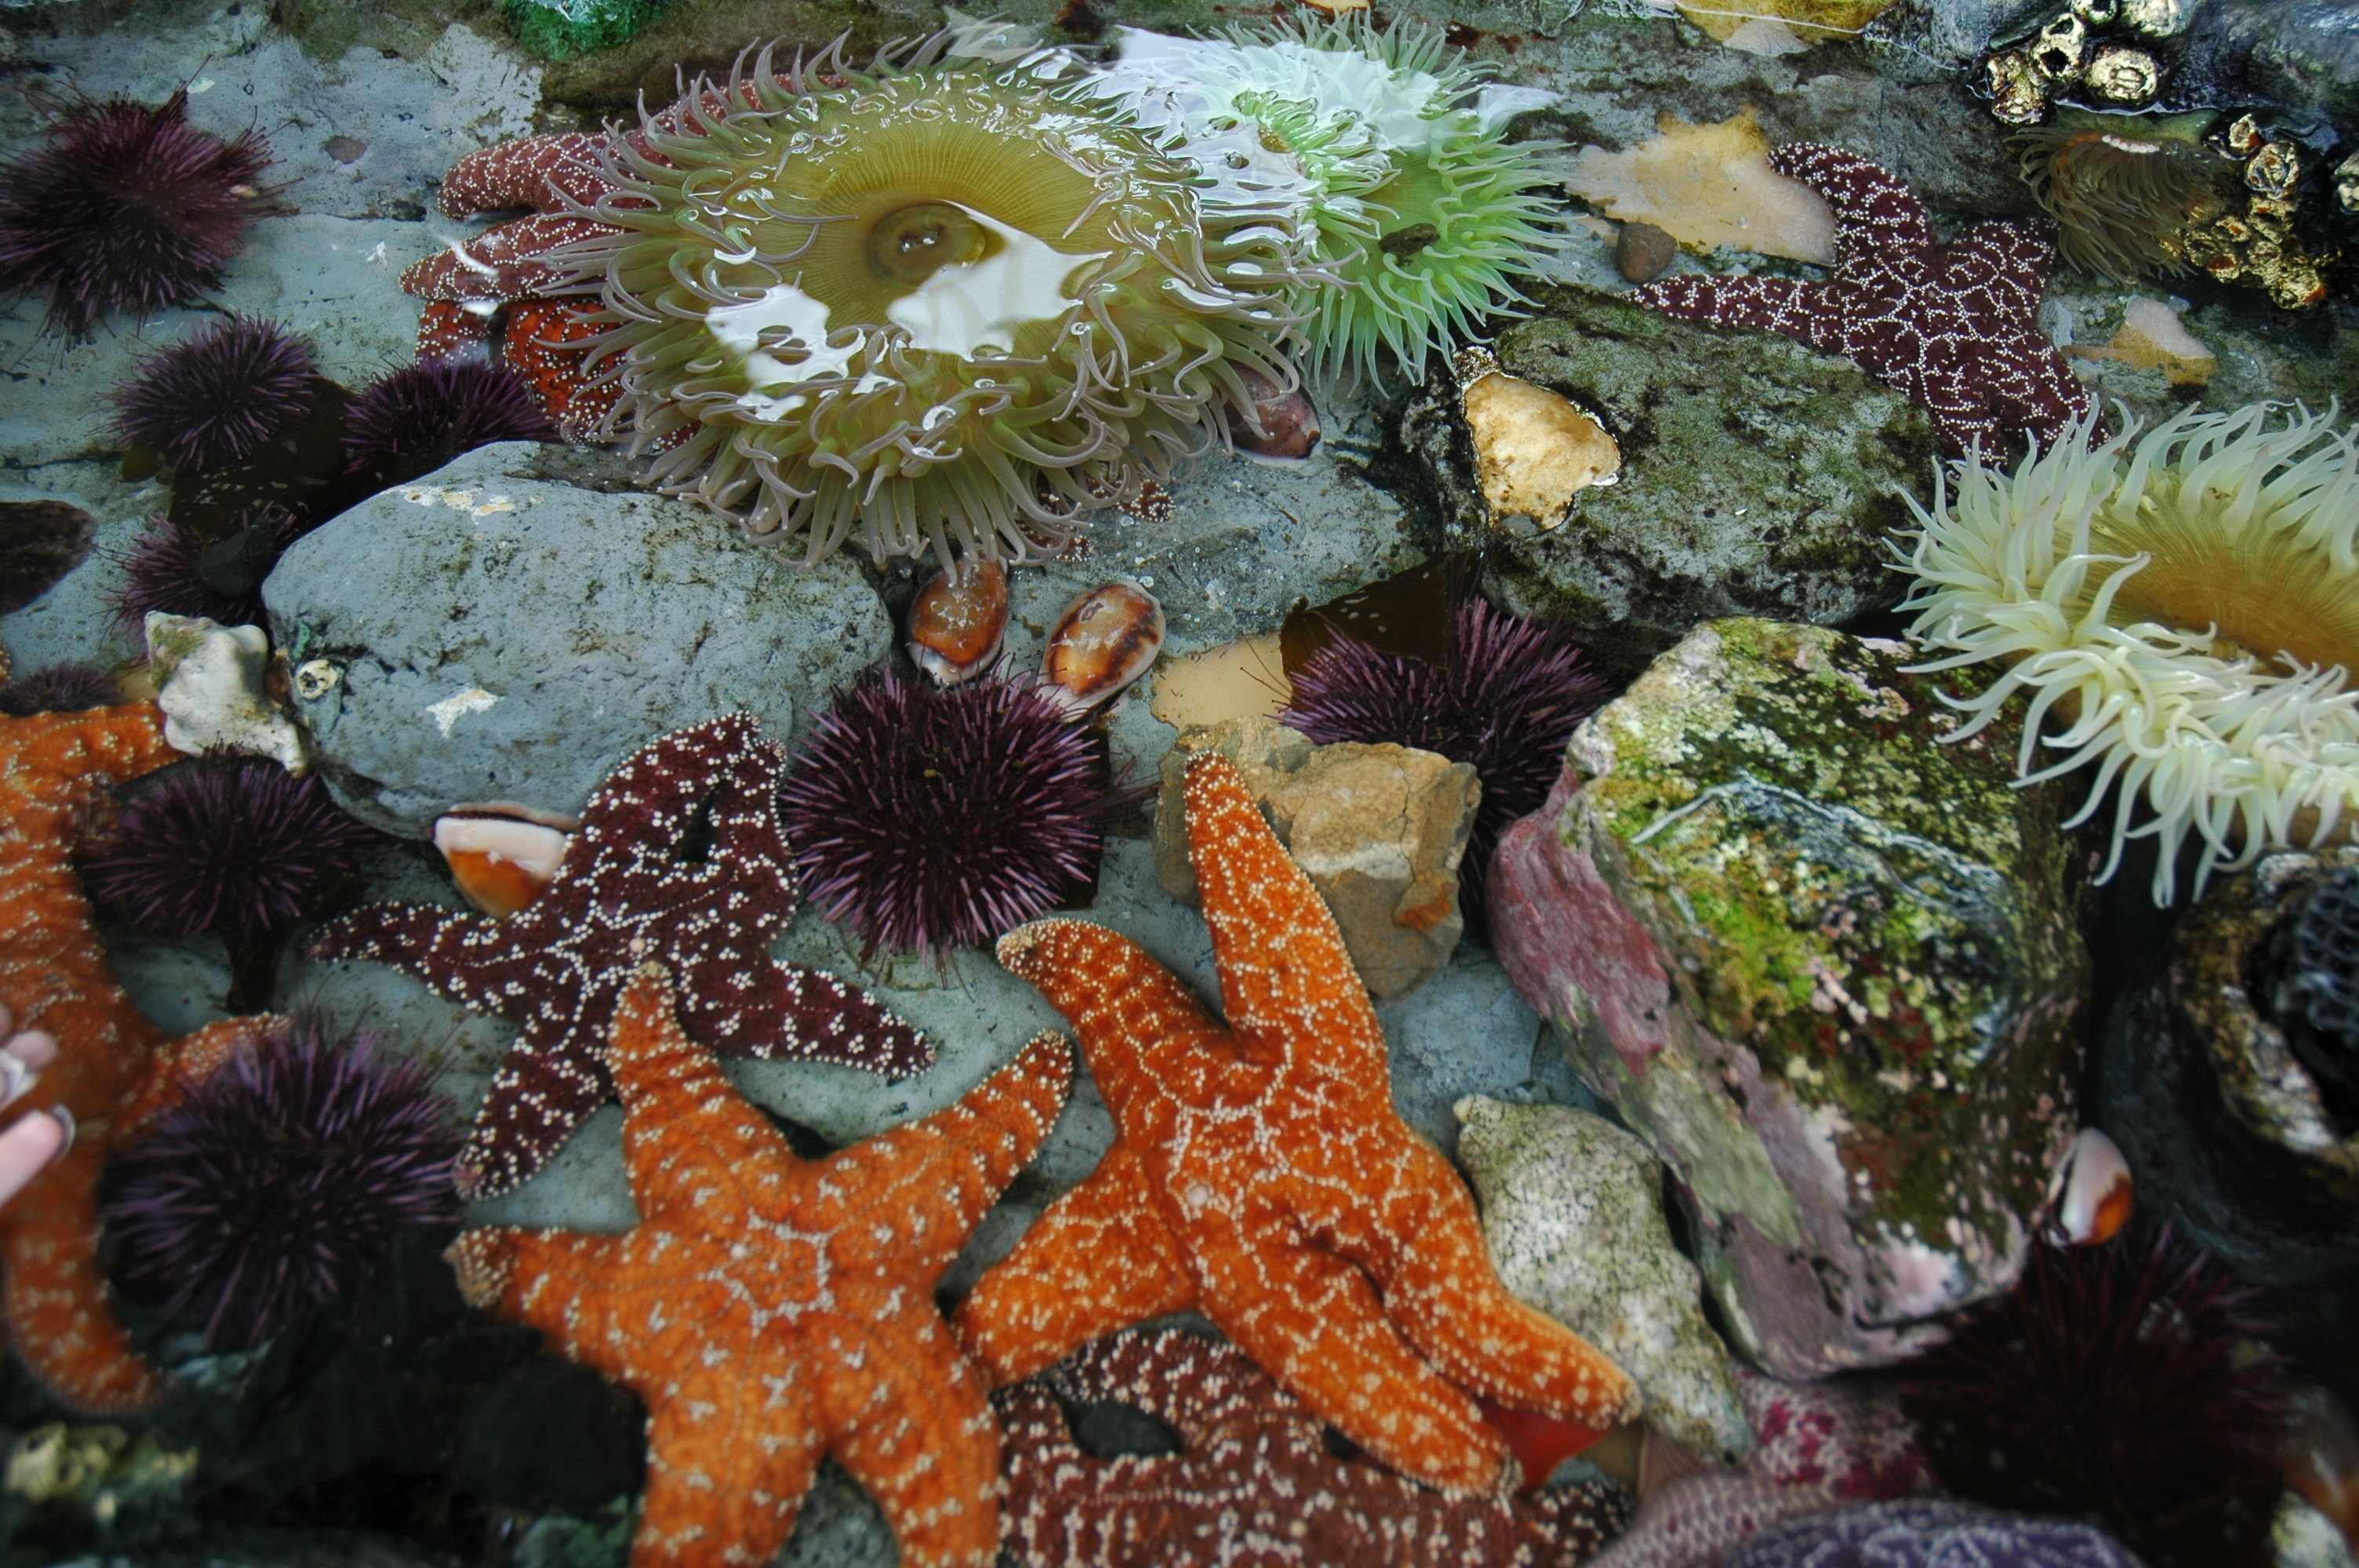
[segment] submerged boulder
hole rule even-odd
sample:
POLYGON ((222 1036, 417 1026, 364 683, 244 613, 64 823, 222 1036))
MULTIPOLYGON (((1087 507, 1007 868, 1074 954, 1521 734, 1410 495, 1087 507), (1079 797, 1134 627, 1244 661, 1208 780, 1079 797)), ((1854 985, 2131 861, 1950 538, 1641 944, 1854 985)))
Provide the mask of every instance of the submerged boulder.
POLYGON ((1484 547, 1487 592, 1503 607, 1559 621, 1606 673, 1626 678, 1703 621, 1739 613, 1819 623, 1840 622, 1898 599, 1905 583, 1889 569, 1886 538, 1909 520, 1901 492, 1926 490, 1934 449, 1929 424, 1907 398, 1854 364, 1773 334, 1726 332, 1677 321, 1602 294, 1564 287, 1544 292, 1542 312, 1500 333, 1495 367, 1593 413, 1618 449, 1619 476, 1578 492, 1562 519, 1540 532, 1527 517, 1493 515, 1453 369, 1441 361, 1404 416, 1403 441, 1430 483, 1451 539, 1484 547))
POLYGON ((614 767, 654 735, 744 708, 777 739, 801 726, 810 707, 887 651, 892 626, 855 565, 841 557, 805 573, 793 559, 756 545, 703 509, 637 492, 582 489, 548 471, 555 459, 530 444, 508 443, 472 450, 435 474, 377 494, 306 535, 283 555, 263 589, 274 641, 291 664, 295 708, 338 804, 374 827, 424 838, 434 817, 458 802, 515 801, 546 810, 573 813, 614 767))
POLYGON ((1582 1335, 1640 1385, 1647 1425, 1686 1449, 1728 1466, 1745 1461, 1755 1439, 1732 1377, 1726 1351, 1703 1314, 1699 1271, 1676 1246, 1662 1211, 1662 1167, 1640 1141, 1592 1112, 1560 1105, 1520 1105, 1469 1095, 1453 1108, 1462 1127, 1458 1156, 1481 1200, 1484 1238, 1500 1280, 1514 1295, 1582 1335))
POLYGON ((2016 731, 2002 722, 1950 745, 1960 720, 1936 692, 1975 677, 1907 676, 1905 646, 1787 622, 1728 619, 1700 627, 1577 732, 1549 804, 1508 830, 1493 868, 1491 920, 1503 961, 1527 999, 1565 1034, 1575 1070, 1664 1161, 1694 1217, 1700 1262, 1734 1346, 1775 1375, 1791 1379, 1898 1360, 1940 1337, 1939 1315, 2008 1287, 2020 1271, 2052 1170, 2071 1141, 2089 960, 2077 923, 2082 861, 2060 832, 2047 791, 2015 787, 2016 731))

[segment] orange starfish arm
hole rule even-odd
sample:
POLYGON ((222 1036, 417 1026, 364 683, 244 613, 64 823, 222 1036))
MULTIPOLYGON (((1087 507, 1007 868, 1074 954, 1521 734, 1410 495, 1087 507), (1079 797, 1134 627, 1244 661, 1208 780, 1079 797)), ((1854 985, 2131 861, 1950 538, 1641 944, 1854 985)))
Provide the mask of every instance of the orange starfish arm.
POLYGON ((1307 1066, 1388 1094, 1388 1063, 1380 1027, 1332 914, 1310 881, 1275 838, 1234 762, 1210 752, 1190 762, 1186 781, 1189 845, 1220 976, 1223 1009, 1232 1029, 1248 1039, 1256 1055, 1267 1062, 1289 1050, 1303 1054, 1307 1066))
POLYGON ((116 1117, 115 1141, 136 1133, 144 1123, 179 1105, 191 1087, 205 1080, 238 1053, 256 1049, 270 1033, 288 1022, 281 1015, 262 1014, 235 1017, 210 1023, 158 1049, 147 1082, 116 1117))
POLYGON ((1004 968, 1031 982, 1079 1031, 1093 1077, 1118 1122, 1146 1115, 1148 1104, 1171 1097, 1228 1104, 1248 1103, 1267 1087, 1267 1070, 1241 1057, 1235 1037, 1210 1016, 1191 990, 1132 941, 1101 925, 1050 918, 1022 926, 1000 938, 995 952, 1004 968))
POLYGON ((96 1257, 95 1187, 106 1156, 103 1140, 87 1136, 36 1179, 44 1193, 39 1203, 26 1203, 22 1195, 0 1227, 0 1260, 5 1260, 5 1303, 12 1343, 27 1368, 65 1403, 87 1415, 127 1411, 152 1404, 165 1394, 166 1381, 137 1357, 114 1312, 96 1257))
POLYGON ((93 782, 120 782, 142 776, 187 756, 164 740, 162 710, 150 701, 78 712, 38 714, 15 722, 9 730, 10 749, 20 760, 12 770, 13 783, 27 779, 54 781, 55 789, 36 792, 55 805, 69 792, 78 799, 93 782))
POLYGON ((1010 1384, 1040 1370, 1085 1342, 1146 1319, 1193 1307, 1198 1297, 1194 1281, 1176 1237, 1158 1213, 1150 1181, 1134 1148, 1117 1139, 1091 1176, 1049 1206, 1005 1260, 985 1272, 957 1314, 956 1324, 964 1346, 997 1385, 1010 1384))
POLYGON ((670 1396, 653 1406, 648 1423, 648 1464, 640 1517, 633 1542, 630 1568, 714 1568, 723 1564, 756 1568, 770 1563, 788 1541, 823 1452, 818 1425, 808 1418, 808 1395, 788 1377, 756 1376, 743 1365, 724 1364, 675 1379, 670 1396))
POLYGON ((876 1503, 894 1530, 904 1568, 990 1568, 996 1559, 1001 1529, 997 1503, 1004 1491, 999 1435, 982 1381, 939 1319, 927 1323, 917 1336, 887 1342, 868 1335, 865 1323, 839 1318, 810 1327, 842 1349, 824 1397, 830 1452, 876 1503))
POLYGON ((1612 1361, 1573 1332, 1514 1298, 1496 1279, 1472 1197, 1439 1153, 1419 1143, 1412 1159, 1428 1168, 1393 1189, 1386 1234, 1413 1238, 1413 1245, 1396 1249, 1393 1256, 1361 1259, 1381 1289, 1385 1312, 1402 1336, 1452 1384, 1513 1409, 1541 1411, 1603 1433, 1637 1415, 1636 1387, 1612 1361))
POLYGON ((1015 1060, 951 1107, 839 1152, 821 1163, 818 1184, 820 1201, 810 1212, 839 1238, 840 1260, 908 1268, 929 1291, 954 1260, 973 1228, 1043 1143, 1062 1108, 1072 1074, 1072 1053, 1063 1036, 1049 1031, 1035 1036, 1015 1060), (914 1206, 895 1195, 907 1189, 926 1193, 928 1201, 914 1206))
POLYGON ((464 1230, 446 1251, 465 1301, 486 1313, 535 1328, 560 1352, 647 1396, 647 1381, 631 1348, 666 1318, 660 1284, 669 1278, 660 1271, 651 1277, 657 1282, 630 1289, 613 1283, 646 1261, 631 1252, 636 1234, 618 1236, 493 1227, 464 1230))
POLYGON ((774 1197, 803 1166, 775 1126, 729 1086, 712 1053, 690 1041, 679 1021, 673 981, 661 965, 642 965, 622 991, 614 1011, 607 1061, 625 1108, 624 1144, 630 1189, 643 1220, 685 1221, 702 1206, 719 1204, 715 1213, 774 1197), (694 1127, 693 1139, 679 1136, 685 1127, 694 1127))
POLYGON ((1508 1476, 1508 1448, 1501 1434, 1483 1420, 1478 1405, 1420 1358, 1386 1320, 1385 1304, 1365 1274, 1347 1260, 1279 1236, 1254 1233, 1211 1217, 1190 1233, 1202 1279, 1206 1311, 1245 1353, 1320 1416, 1387 1465, 1445 1490, 1486 1494, 1501 1490, 1508 1476))

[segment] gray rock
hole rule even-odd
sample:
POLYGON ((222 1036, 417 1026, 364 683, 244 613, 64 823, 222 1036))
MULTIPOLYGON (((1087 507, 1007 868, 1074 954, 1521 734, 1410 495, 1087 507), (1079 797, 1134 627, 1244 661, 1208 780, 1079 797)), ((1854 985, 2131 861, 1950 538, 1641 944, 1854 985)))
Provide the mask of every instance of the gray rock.
POLYGON ((1217 751, 1237 762, 1248 789, 1267 814, 1274 832, 1329 904, 1363 983, 1378 1000, 1404 997, 1447 964, 1464 929, 1458 901, 1459 871, 1481 789, 1473 766, 1399 745, 1320 745, 1269 718, 1250 718, 1188 730, 1162 759, 1154 849, 1158 879, 1170 895, 1192 906, 1199 903, 1184 822, 1184 776, 1190 755, 1217 751))
POLYGON ((2139 1203, 2164 1217, 2256 1285, 2299 1288, 2348 1280, 2359 1267, 2359 1138, 2332 1106, 2337 1100, 2305 1062, 2341 1057, 2343 1051, 2282 1010, 2277 987, 2291 976, 2280 946, 2321 886, 2359 866, 2359 849, 2339 847, 2320 852, 2268 854, 2252 870, 2217 882, 2172 930, 2161 976, 2121 998, 2097 1043, 2096 1116, 2132 1164, 2139 1203))
POLYGON ((1936 694, 1972 679, 1902 675, 1907 648, 1790 623, 1724 620, 1699 629, 1576 732, 1549 804, 1504 835, 1491 881, 1490 926, 1523 994, 1569 1034, 1576 1071, 1665 1162, 1694 1217, 1699 1260, 1734 1346, 1777 1376, 1792 1379, 1897 1360, 1940 1336, 1940 1315, 2008 1287, 2021 1270, 2052 1168, 2071 1141, 2089 963, 2078 921, 2083 859, 2057 827, 2053 796, 2017 787, 2013 730, 1948 747, 1957 719, 1936 694))
MULTIPOLYGON (((15 81, 103 98, 120 93, 153 104, 189 86, 190 123, 225 139, 258 125, 268 136, 273 160, 265 179, 286 210, 342 218, 422 218, 450 165, 474 148, 530 130, 539 98, 540 70, 516 56, 494 24, 433 26, 405 38, 399 54, 353 45, 312 51, 270 22, 278 6, 203 5, 147 5, 137 26, 125 26, 121 15, 81 7, 61 13, 61 27, 25 40, 18 60, 47 67, 47 76, 27 72, 15 81)), ((29 112, 8 115, 18 149, 36 137, 47 115, 29 112)), ((9 97, 32 97, 21 87, 8 86, 9 97)))
POLYGON ((1662 1211, 1662 1167, 1639 1140, 1594 1114, 1560 1106, 1516 1106, 1471 1095, 1453 1108, 1462 1127, 1458 1156, 1481 1200, 1485 1241, 1501 1281, 1513 1294, 1585 1337, 1638 1383, 1648 1424, 1691 1452, 1730 1465, 1743 1463, 1755 1437, 1732 1380, 1726 1350, 1702 1314, 1701 1275, 1674 1243, 1662 1211))
POLYGON ((436 474, 375 497, 308 535, 287 552, 264 587, 274 638, 295 669, 297 713, 314 739, 320 770, 347 810, 385 830, 419 837, 451 803, 504 800, 571 814, 622 759, 659 733, 743 707, 782 738, 807 718, 808 708, 885 653, 890 632, 875 597, 847 560, 805 573, 702 509, 636 492, 603 494, 542 479, 538 447, 515 443, 470 452, 436 474))
POLYGON ((1702 621, 1734 613, 1830 624, 1897 600, 1905 584, 1889 568, 1886 536, 1909 520, 1899 492, 1929 484, 1933 447, 1925 417, 1904 398, 1850 363, 1772 334, 1725 332, 1683 324, 1588 291, 1548 291, 1544 314, 1503 331, 1495 349, 1506 372, 1560 393, 1600 418, 1622 449, 1619 482, 1578 492, 1568 522, 1545 535, 1517 536, 1492 529, 1473 476, 1471 449, 1447 370, 1439 370, 1405 415, 1402 436, 1428 476, 1452 541, 1488 545, 1486 584, 1507 609, 1559 618, 1607 672, 1627 677, 1702 621))

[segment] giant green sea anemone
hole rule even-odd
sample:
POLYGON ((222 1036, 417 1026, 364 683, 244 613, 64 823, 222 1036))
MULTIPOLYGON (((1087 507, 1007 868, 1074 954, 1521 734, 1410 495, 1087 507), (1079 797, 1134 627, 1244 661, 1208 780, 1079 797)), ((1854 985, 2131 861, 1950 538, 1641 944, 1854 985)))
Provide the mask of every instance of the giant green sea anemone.
POLYGON ((1312 246, 1309 262, 1324 276, 1303 282, 1291 302, 1304 317, 1308 360, 1315 379, 1381 378, 1380 346, 1413 378, 1422 378, 1428 351, 1473 335, 1482 318, 1527 303, 1515 283, 1562 243, 1561 217, 1545 194, 1547 143, 1507 144, 1498 135, 1511 115, 1555 100, 1549 92, 1482 85, 1478 72, 1436 33, 1399 23, 1380 33, 1360 14, 1332 20, 1304 19, 1201 41, 1125 28, 1119 62, 1103 72, 1103 91, 1119 94, 1146 122, 1179 129, 1209 178, 1259 198, 1289 200, 1312 246))
POLYGON ((1074 92, 1062 57, 957 58, 948 34, 857 70, 832 51, 777 72, 767 50, 614 143, 594 216, 624 232, 576 243, 565 256, 603 290, 604 334, 594 357, 621 389, 609 428, 654 456, 651 481, 736 518, 754 537, 795 544, 815 564, 853 534, 875 560, 925 551, 1017 558, 1065 539, 1077 515, 1118 502, 1252 422, 1256 393, 1297 384, 1281 344, 1296 247, 1288 231, 1251 206, 1200 200, 1198 172, 1105 100, 1074 92))
POLYGON ((2097 113, 2063 107, 2051 123, 2024 129, 2007 141, 2036 200, 2059 224, 2059 253, 2067 264, 2096 276, 2127 283, 2147 273, 2173 274, 2186 270, 2182 237, 2189 227, 2223 211, 2223 183, 2234 168, 2201 139, 2215 116, 2208 110, 2172 116, 2097 113))
POLYGON ((2191 832, 2200 842, 2198 892, 2215 870, 2243 867, 2270 847, 2329 842, 2359 825, 2359 442, 2325 415, 2260 403, 2232 413, 2189 410, 2139 438, 2133 429, 2088 450, 2088 422, 2006 473, 1971 456, 1957 466, 1954 495, 1940 481, 1907 564, 1916 574, 1914 636, 1943 653, 1928 671, 2003 661, 2005 673, 1961 708, 1972 717, 1951 739, 1973 737, 2018 692, 2029 698, 2018 769, 2028 783, 2090 766, 2095 778, 2071 827, 2092 816, 2116 788, 2108 878, 2129 838, 2157 838, 2156 902, 2171 902, 2179 849, 2191 832), (2034 749, 2043 745, 2059 759, 2035 770, 2034 749))

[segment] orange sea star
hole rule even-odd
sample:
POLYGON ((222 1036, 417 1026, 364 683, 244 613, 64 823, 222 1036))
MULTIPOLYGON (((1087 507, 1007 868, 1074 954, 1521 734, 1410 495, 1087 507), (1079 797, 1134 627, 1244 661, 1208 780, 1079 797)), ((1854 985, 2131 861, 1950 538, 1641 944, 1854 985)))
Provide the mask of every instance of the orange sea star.
POLYGON ((648 1471, 633 1568, 768 1563, 786 1541, 822 1454, 831 1454, 869 1490, 896 1531, 906 1568, 988 1567, 998 1545, 1001 1449, 982 1379, 962 1357, 935 1307, 932 1291, 975 1225, 1046 1137, 1071 1082, 1071 1053, 1059 1035, 1037 1036, 1012 1064, 949 1108, 816 1162, 803 1162, 679 1027, 669 978, 653 964, 636 971, 614 1008, 610 1066, 625 1108, 625 1154, 642 1224, 623 1237, 485 1228, 463 1232, 450 1253, 469 1302, 539 1329, 562 1353, 632 1388, 649 1406, 648 1471))
POLYGON ((1506 1439, 1484 1421, 1472 1394, 1605 1430, 1636 1412, 1635 1386, 1593 1346, 1507 1294, 1489 1263, 1471 1195, 1448 1162, 1394 1112, 1383 1035, 1329 910, 1270 832, 1232 762, 1212 753, 1194 759, 1186 776, 1190 843, 1230 1027, 1212 1020, 1188 988, 1124 936, 1070 919, 1036 922, 1003 937, 997 954, 1074 1023, 1119 1134, 1094 1173, 1049 1209, 1006 1260, 984 1275, 956 1320, 970 1351, 1003 1384, 1037 1372, 1083 1342, 1156 1315, 1199 1308, 1282 1385, 1354 1442, 1404 1474, 1451 1489, 1490 1492, 1511 1476, 1506 1439))
POLYGON ((0 998, 19 1027, 44 1029, 59 1042, 59 1055, 18 1110, 62 1103, 77 1122, 76 1142, 0 1213, 0 1298, 12 1344, 25 1363, 64 1403, 89 1413, 126 1411, 152 1404, 165 1393, 164 1379, 136 1355, 113 1309, 96 1256, 99 1227, 94 1190, 106 1158, 138 1125, 177 1099, 181 1085, 215 1066, 266 1020, 234 1018, 169 1042, 119 987, 91 925, 91 908, 68 859, 79 827, 106 785, 150 773, 182 757, 163 740, 161 712, 150 702, 0 720, 0 998))

